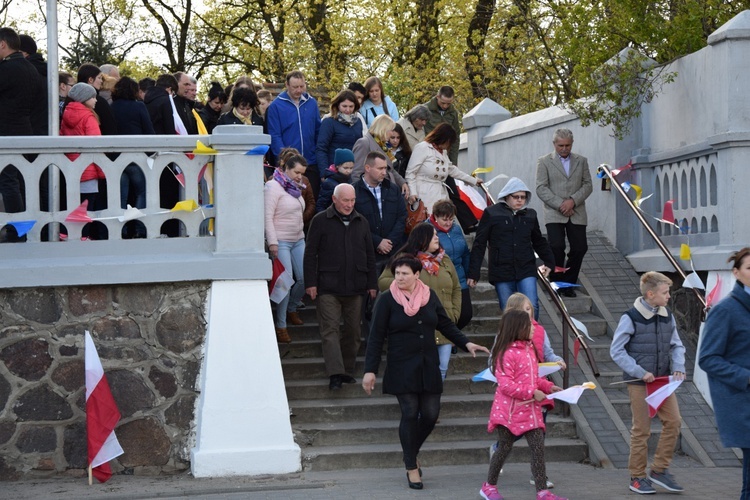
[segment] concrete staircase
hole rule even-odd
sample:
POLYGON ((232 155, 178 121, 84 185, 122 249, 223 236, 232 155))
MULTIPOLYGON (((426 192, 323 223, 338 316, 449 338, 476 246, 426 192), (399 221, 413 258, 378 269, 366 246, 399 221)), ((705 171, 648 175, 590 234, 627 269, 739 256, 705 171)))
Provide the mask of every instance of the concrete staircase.
MULTIPOLYGON (((398 434, 400 413, 395 396, 382 395, 380 378, 372 396, 368 397, 361 388, 365 343, 360 352, 357 365, 357 384, 347 384, 339 391, 329 391, 324 367, 314 305, 309 305, 299 313, 305 322, 303 326, 289 326, 289 333, 293 340, 292 344, 279 346, 289 403, 293 413, 292 423, 296 441, 302 449, 304 470, 328 470, 398 466, 402 460, 398 434)), ((486 464, 488 460, 488 448, 494 438, 486 432, 487 421, 495 386, 488 382, 473 383, 470 378, 487 366, 487 356, 474 358, 462 352, 452 358, 442 397, 440 421, 422 449, 420 460, 422 465, 486 464)), ((547 461, 582 461, 588 457, 587 444, 577 437, 576 424, 572 418, 563 418, 559 412, 552 412, 547 421, 546 456, 547 461)), ((472 341, 491 347, 497 327, 500 312, 494 289, 485 283, 473 290, 474 319, 463 331, 472 341)), ((509 461, 528 462, 529 454, 525 440, 520 440, 515 447, 509 461)))

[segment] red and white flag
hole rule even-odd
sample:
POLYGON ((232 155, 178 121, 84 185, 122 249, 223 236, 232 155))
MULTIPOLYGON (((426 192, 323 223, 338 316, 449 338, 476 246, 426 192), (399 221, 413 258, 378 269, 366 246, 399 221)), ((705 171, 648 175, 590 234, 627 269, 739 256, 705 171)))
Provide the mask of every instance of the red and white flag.
POLYGON ((681 384, 683 380, 678 380, 671 376, 666 376, 662 377, 658 377, 652 382, 646 383, 647 397, 645 399, 649 407, 649 415, 652 419, 656 415, 659 409, 664 402, 681 384))
POLYGON ((86 392, 86 420, 87 426, 88 460, 89 464, 92 468, 92 474, 101 482, 107 481, 112 475, 109 461, 124 453, 113 431, 121 416, 113 397, 102 367, 101 362, 90 334, 86 330, 85 335, 85 370, 86 392))
POLYGON ((282 262, 277 258, 273 260, 272 269, 272 278, 269 284, 269 298, 275 303, 280 303, 287 295, 294 284, 294 280, 292 274, 287 270, 285 268, 282 262))
POLYGON ((170 95, 169 97, 173 113, 173 118, 175 126, 175 133, 179 135, 188 135, 188 132, 178 112, 172 96, 170 95))
POLYGON ((476 219, 481 219, 484 211, 487 207, 487 202, 484 196, 471 186, 458 179, 454 179, 458 190, 460 199, 467 205, 476 219))

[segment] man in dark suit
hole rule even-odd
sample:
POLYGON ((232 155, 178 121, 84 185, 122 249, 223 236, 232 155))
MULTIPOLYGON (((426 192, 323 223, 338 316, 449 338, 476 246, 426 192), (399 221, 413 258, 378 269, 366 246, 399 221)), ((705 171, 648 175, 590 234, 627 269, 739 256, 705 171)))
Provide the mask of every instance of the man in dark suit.
MULTIPOLYGON (((585 201, 592 192, 592 182, 587 159, 583 156, 571 153, 573 141, 573 133, 568 129, 560 128, 553 133, 553 143, 555 151, 538 159, 536 182, 536 194, 545 204, 544 211, 548 240, 554 254, 556 267, 568 268, 565 272, 552 273, 550 280, 576 284, 582 263, 587 248, 586 230, 587 218, 585 201), (566 235, 570 246, 567 261, 565 259, 566 235)), ((576 297, 573 288, 565 288, 560 292, 565 296, 576 297)))

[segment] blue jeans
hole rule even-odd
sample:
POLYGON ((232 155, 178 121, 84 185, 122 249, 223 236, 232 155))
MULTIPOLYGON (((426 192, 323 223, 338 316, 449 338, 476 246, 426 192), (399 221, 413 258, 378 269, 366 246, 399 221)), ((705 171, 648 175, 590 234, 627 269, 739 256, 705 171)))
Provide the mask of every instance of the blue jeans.
POLYGON ((282 301, 278 303, 276 310, 276 327, 281 328, 286 328, 287 324, 287 311, 292 312, 296 312, 297 306, 304 294, 303 260, 305 248, 305 239, 294 242, 284 241, 278 241, 278 258, 284 266, 286 270, 293 272, 295 282, 290 291, 282 301))
POLYGON ((140 167, 134 163, 130 163, 124 170, 120 180, 121 209, 125 209, 129 199, 133 202, 131 206, 141 209, 146 207, 146 179, 144 174, 140 167))
POLYGON ((441 374, 443 381, 446 377, 452 350, 452 344, 448 343, 446 344, 442 344, 437 346, 439 357, 439 366, 441 374))
POLYGON ((537 290, 537 280, 536 275, 516 281, 502 282, 495 283, 496 293, 497 293, 501 309, 504 310, 507 300, 513 293, 520 292, 527 296, 531 301, 534 311, 534 318, 538 321, 539 312, 537 290))

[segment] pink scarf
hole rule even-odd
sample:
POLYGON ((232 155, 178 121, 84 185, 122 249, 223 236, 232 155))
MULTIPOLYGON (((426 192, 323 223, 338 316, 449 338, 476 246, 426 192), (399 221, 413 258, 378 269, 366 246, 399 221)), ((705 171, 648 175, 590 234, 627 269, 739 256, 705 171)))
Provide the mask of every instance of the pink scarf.
POLYGON ((399 288, 394 279, 389 288, 391 293, 395 301, 404 308, 404 312, 409 316, 414 316, 418 312, 420 308, 427 304, 430 296, 430 288, 419 280, 417 280, 413 291, 409 294, 399 288))

